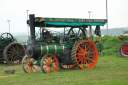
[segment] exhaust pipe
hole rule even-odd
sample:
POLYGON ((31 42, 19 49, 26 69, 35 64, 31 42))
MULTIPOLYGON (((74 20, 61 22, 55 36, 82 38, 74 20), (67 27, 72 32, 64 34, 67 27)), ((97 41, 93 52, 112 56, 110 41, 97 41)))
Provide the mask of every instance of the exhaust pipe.
POLYGON ((31 41, 33 44, 36 40, 35 39, 35 15, 34 14, 30 14, 29 17, 30 25, 30 29, 31 41))

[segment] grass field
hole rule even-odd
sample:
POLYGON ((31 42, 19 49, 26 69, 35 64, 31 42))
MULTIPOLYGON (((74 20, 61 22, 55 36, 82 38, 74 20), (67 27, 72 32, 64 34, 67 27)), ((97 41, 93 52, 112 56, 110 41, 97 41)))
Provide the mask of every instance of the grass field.
POLYGON ((22 69, 21 65, 10 66, 5 64, 0 64, 0 85, 128 85, 128 58, 123 58, 118 55, 119 56, 103 56, 99 57, 98 63, 97 64, 95 68, 86 70, 80 70, 82 69, 77 70, 67 69, 69 70, 62 69, 58 69, 58 71, 54 73, 44 74, 46 73, 41 72, 40 68, 39 71, 36 73, 24 73, 22 69), (4 70, 14 70, 12 69, 16 70, 15 74, 5 74, 4 70))

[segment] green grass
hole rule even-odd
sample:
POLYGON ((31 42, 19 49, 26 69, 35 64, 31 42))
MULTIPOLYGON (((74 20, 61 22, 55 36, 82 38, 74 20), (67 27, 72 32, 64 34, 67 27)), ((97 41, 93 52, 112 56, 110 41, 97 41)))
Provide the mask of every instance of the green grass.
POLYGON ((127 85, 128 83, 127 78, 128 80, 128 68, 127 66, 128 62, 128 58, 123 58, 119 56, 102 56, 104 57, 99 57, 98 63, 97 63, 96 67, 92 69, 82 70, 81 69, 77 70, 70 70, 72 69, 66 70, 62 69, 58 69, 58 71, 54 73, 46 74, 41 72, 39 68, 39 72, 35 73, 24 73, 22 69, 21 65, 9 66, 5 64, 0 64, 0 76, 8 76, 15 75, 11 77, 1 78, 0 79, 0 84, 3 85, 117 85, 127 85), (16 71, 16 73, 14 74, 5 74, 4 71, 7 70, 12 70, 15 69, 16 71), (18 76, 15 76, 16 75, 18 76))
MULTIPOLYGON (((95 68, 91 69, 84 70, 78 69, 80 70, 74 70, 70 69, 66 70, 62 69, 58 69, 58 71, 54 73, 44 74, 46 73, 41 72, 40 68, 39 71, 36 73, 24 73, 21 65, 10 66, 6 64, 0 64, 0 85, 128 85, 128 58, 123 58, 119 55, 118 50, 119 45, 123 42, 117 38, 119 37, 103 36, 105 37, 101 37, 101 41, 103 41, 104 45, 104 51, 103 49, 104 55, 100 55, 98 62, 95 68), (5 74, 4 70, 16 70, 15 74, 5 74), (1 77, 5 77, 6 78, 1 78, 1 77)), ((127 40, 127 37, 124 38, 127 40)), ((94 39, 96 39, 95 36, 94 39)))

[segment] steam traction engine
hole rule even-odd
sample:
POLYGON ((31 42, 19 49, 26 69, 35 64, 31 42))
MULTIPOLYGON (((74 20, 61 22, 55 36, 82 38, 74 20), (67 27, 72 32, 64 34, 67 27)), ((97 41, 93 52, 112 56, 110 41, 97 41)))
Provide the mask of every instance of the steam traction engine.
POLYGON ((9 33, 2 33, 0 36, 0 63, 3 63, 5 60, 7 64, 16 65, 16 64, 20 64, 22 60, 22 59, 25 55, 25 50, 23 46, 19 43, 17 43, 15 38, 9 33))
POLYGON ((98 51, 100 51, 103 49, 103 45, 101 41, 100 43, 100 26, 104 26, 104 25, 107 21, 108 20, 100 19, 79 19, 59 18, 48 18, 34 17, 36 16, 32 14, 28 16, 30 20, 27 21, 27 24, 30 25, 31 41, 27 46, 26 49, 26 54, 22 61, 22 65, 23 71, 27 73, 30 72, 37 72, 38 68, 40 67, 43 73, 52 73, 57 71, 59 67, 60 68, 64 68, 69 69, 69 68, 78 67, 82 69, 90 69, 95 67, 98 61, 98 51), (94 44, 92 41, 92 33, 90 30, 90 40, 87 39, 85 29, 89 26, 91 30, 92 29, 91 26, 97 26, 95 32, 99 37, 99 39, 98 43, 94 44), (50 32, 46 30, 46 27, 53 27, 50 29, 58 29, 58 30, 63 27, 64 28, 63 33, 64 34, 57 35, 59 33, 56 33, 56 35, 50 33, 50 32), (36 38, 38 37, 35 37, 35 27, 40 27, 40 36, 37 40, 36 38), (67 33, 66 27, 70 27, 70 28, 67 33))

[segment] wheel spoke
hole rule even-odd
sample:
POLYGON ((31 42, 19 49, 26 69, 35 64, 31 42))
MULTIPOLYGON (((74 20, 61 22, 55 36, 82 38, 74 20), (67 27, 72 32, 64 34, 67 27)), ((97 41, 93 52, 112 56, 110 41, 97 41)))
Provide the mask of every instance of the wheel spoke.
POLYGON ((78 34, 79 36, 80 30, 80 29, 79 27, 78 34))
POLYGON ((87 52, 86 42, 85 45, 85 52, 87 52))
POLYGON ((84 55, 80 53, 76 53, 76 55, 80 55, 82 56, 84 55))
POLYGON ((88 63, 86 62, 88 61, 85 61, 87 65, 87 67, 89 67, 88 63))
POLYGON ((79 56, 77 57, 76 58, 76 59, 80 59, 84 56, 79 56))
POLYGON ((85 64, 83 60, 83 67, 84 69, 84 64, 85 64))
POLYGON ((31 60, 32 63, 33 59, 33 57, 31 60))
POLYGON ((73 35, 74 33, 76 37, 76 34, 72 28, 73 35))
POLYGON ((83 58, 82 56, 77 62, 80 62, 83 58))
POLYGON ((95 61, 89 58, 87 58, 93 62, 95 62, 95 61))
POLYGON ((47 59, 49 63, 48 55, 47 58, 47 59))
POLYGON ((49 67, 46 66, 44 70, 44 71, 49 67))
POLYGON ((36 69, 33 65, 32 67, 36 70, 36 69))
POLYGON ((87 54, 93 54, 97 52, 95 51, 91 52, 87 54))
POLYGON ((31 68, 31 72, 33 72, 32 66, 31 68))
POLYGON ((88 51, 88 54, 90 52, 92 48, 91 47, 88 51))
POLYGON ((54 62, 53 65, 57 65, 58 64, 54 62))
POLYGON ((14 46, 12 46, 13 52, 15 50, 14 46))
POLYGON ((51 61, 51 62, 55 61, 55 58, 51 61))
POLYGON ((47 75, 49 72, 49 66, 48 68, 47 75))
POLYGON ((12 55, 8 56, 7 57, 8 60, 14 56, 12 55))
POLYGON ((91 45, 90 43, 89 46, 87 47, 87 51, 91 45))
POLYGON ((84 53, 84 50, 79 46, 77 47, 80 48, 80 51, 81 49, 84 53))
POLYGON ((8 51, 6 51, 12 54, 14 52, 8 51))
POLYGON ((51 72, 53 72, 51 66, 50 68, 51 72))
POLYGON ((28 62, 29 62, 26 58, 25 60, 28 62))
POLYGON ((55 70, 56 68, 52 66, 55 70))
POLYGON ((25 70, 28 66, 28 65, 24 68, 25 70))
POLYGON ((90 55, 89 55, 89 57, 95 57, 90 55))
POLYGON ((71 37, 73 38, 68 38, 71 39, 75 39, 75 37, 71 37))
POLYGON ((12 63, 13 58, 12 57, 10 63, 12 63))
POLYGON ((43 66, 47 65, 48 64, 43 64, 43 66))
POLYGON ((22 52, 23 50, 24 49, 20 49, 20 51, 18 48, 18 52, 22 52))
POLYGON ((90 61, 88 60, 89 65, 90 65, 90 61))
POLYGON ((83 47, 85 47, 83 42, 82 45, 82 49, 86 49, 83 47))
POLYGON ((81 67, 82 67, 83 61, 82 59, 81 63, 81 67))
POLYGON ((28 74, 30 68, 30 66, 27 71, 28 74))
POLYGON ((33 72, 36 72, 38 70, 39 66, 37 66, 37 69, 33 72))
POLYGON ((82 39, 86 36, 79 36, 80 39, 82 39))
POLYGON ((24 64, 29 64, 27 63, 21 63, 24 64))
POLYGON ((52 58, 52 54, 50 57, 50 62, 52 58))

